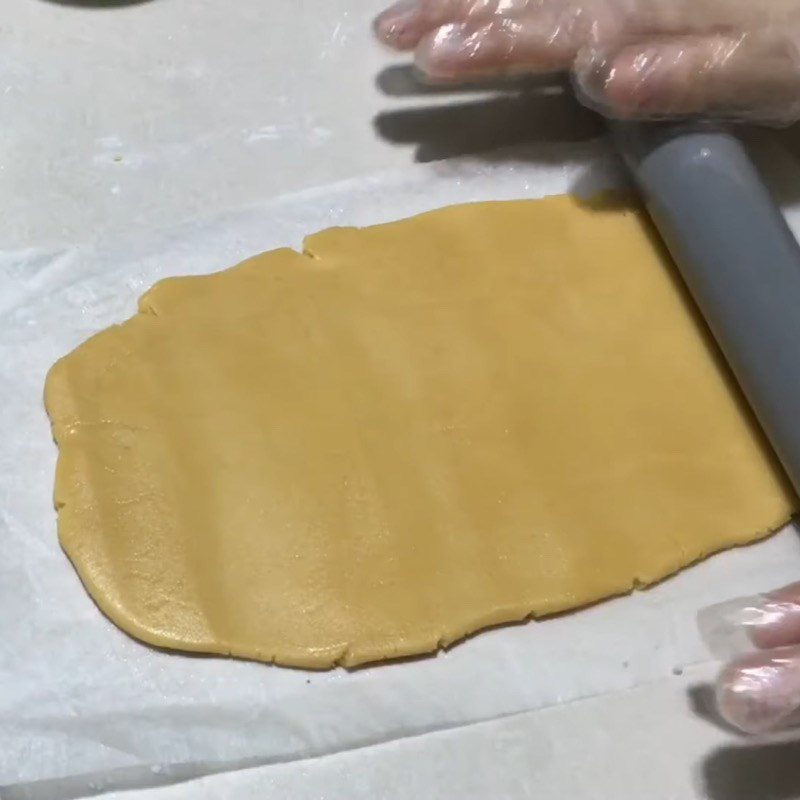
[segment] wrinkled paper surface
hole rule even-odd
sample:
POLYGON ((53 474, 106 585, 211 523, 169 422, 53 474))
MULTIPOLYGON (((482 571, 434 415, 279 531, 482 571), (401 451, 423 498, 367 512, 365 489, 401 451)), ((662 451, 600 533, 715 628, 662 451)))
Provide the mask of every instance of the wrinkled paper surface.
POLYGON ((41 399, 45 374, 52 363, 95 332, 135 313, 137 297, 161 277, 215 271, 264 250, 287 245, 299 247, 304 235, 334 224, 376 224, 456 202, 541 196, 573 190, 587 195, 620 182, 614 160, 599 146, 545 148, 415 167, 315 190, 131 241, 112 241, 48 252, 0 253, 0 783, 2 797, 70 797, 303 758, 536 709, 655 681, 679 667, 708 659, 694 628, 695 610, 707 604, 794 580, 800 575, 800 546, 792 528, 752 547, 719 555, 653 588, 567 616, 485 632, 437 657, 347 672, 313 673, 215 657, 194 657, 156 651, 129 638, 99 614, 58 545, 52 491, 56 453, 41 399))

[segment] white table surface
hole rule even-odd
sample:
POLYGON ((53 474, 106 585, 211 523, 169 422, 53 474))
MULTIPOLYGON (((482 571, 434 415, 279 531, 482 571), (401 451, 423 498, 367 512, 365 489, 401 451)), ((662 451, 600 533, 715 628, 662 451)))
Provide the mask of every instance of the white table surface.
POLYGON ((81 242, 96 236, 171 224, 289 192, 410 163, 421 144, 422 158, 489 147, 520 139, 555 135, 558 130, 575 139, 598 129, 587 113, 573 117, 571 104, 555 96, 540 115, 527 104, 504 98, 485 109, 463 98, 458 107, 437 114, 430 109, 449 98, 387 97, 376 87, 376 75, 394 59, 371 40, 370 23, 382 0, 236 0, 155 0, 98 9, 41 0, 4 0, 0 25, 0 181, 2 246, 7 248, 81 242))
MULTIPOLYGON (((0 22, 0 233, 4 250, 48 247, 150 230, 260 202, 277 195, 423 160, 488 148, 529 138, 578 140, 598 135, 599 123, 558 93, 534 98, 430 95, 386 96, 376 84, 376 75, 393 61, 371 41, 368 24, 381 0, 236 0, 151 0, 124 6, 96 8, 38 0, 4 0, 0 22)), ((800 797, 800 744, 751 745, 711 722, 692 687, 709 680, 714 668, 706 665, 636 689, 496 721, 405 739, 303 762, 269 765, 160 789, 138 789, 124 798, 235 797, 339 798, 343 777, 352 776, 349 798, 425 798, 427 782, 452 777, 452 798, 625 798, 734 800, 800 797), (546 753, 536 747, 545 738, 550 744, 546 753)), ((383 83, 402 93, 398 73, 387 73, 383 83)), ((784 180, 778 191, 794 191, 784 180)))
MULTIPOLYGON (((707 668, 689 670, 682 676, 618 694, 426 735, 306 761, 213 776, 141 794, 149 800, 214 800, 223 796, 250 800, 290 797, 294 800, 329 800, 333 798, 411 800, 431 797, 464 800, 560 800, 582 798, 681 800, 700 796, 714 800, 783 800, 797 796, 800 744, 782 740, 755 748, 713 725, 698 712, 707 699, 696 687, 712 674, 707 668), (337 787, 348 786, 346 795, 337 787)), ((129 793, 104 795, 104 800, 129 800, 129 793)))

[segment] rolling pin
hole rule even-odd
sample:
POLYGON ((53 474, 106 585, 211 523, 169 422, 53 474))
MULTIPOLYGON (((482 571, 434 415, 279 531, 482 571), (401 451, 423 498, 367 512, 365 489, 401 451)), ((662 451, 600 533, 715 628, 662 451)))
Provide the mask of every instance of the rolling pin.
POLYGON ((612 135, 643 196, 644 202, 686 285, 796 490, 800 495, 800 247, 740 141, 726 130, 686 125, 612 123, 612 135))

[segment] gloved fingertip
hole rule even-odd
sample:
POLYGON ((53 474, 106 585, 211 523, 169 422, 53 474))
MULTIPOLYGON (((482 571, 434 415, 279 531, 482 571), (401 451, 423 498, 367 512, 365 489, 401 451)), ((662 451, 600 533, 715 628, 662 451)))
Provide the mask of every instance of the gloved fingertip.
POLYGON ((415 51, 415 65, 421 72, 434 81, 450 81, 490 76, 502 70, 504 51, 498 45, 495 28, 489 23, 479 26, 469 23, 451 23, 442 26, 421 41, 415 51))
POLYGON ((375 18, 373 28, 376 37, 384 43, 394 48, 403 50, 413 48, 417 43, 422 33, 418 24, 421 11, 420 3, 416 0, 400 0, 375 18))
POLYGON ((465 59, 465 49, 467 45, 467 38, 466 25, 462 23, 451 23, 442 26, 433 33, 423 38, 415 50, 414 59, 415 65, 423 74, 434 79, 442 79, 455 78, 465 59))
POLYGON ((752 636, 753 628, 765 620, 761 610, 766 600, 763 594, 737 598, 703 608, 697 614, 697 626, 702 639, 712 654, 719 659, 726 659, 738 656, 753 650, 755 645, 752 636))
POLYGON ((610 67, 608 55, 593 48, 584 48, 578 52, 571 71, 571 75, 575 91, 580 100, 587 106, 604 114, 608 113, 608 101, 606 95, 606 87, 609 77, 610 67))
POLYGON ((723 718, 732 725, 746 733, 759 734, 782 729, 794 720, 800 706, 800 648, 784 648, 775 651, 755 653, 731 663, 721 672, 716 685, 717 706, 723 718))
POLYGON ((668 88, 665 84, 665 74, 662 67, 664 55, 660 48, 649 47, 642 49, 627 48, 615 53, 590 50, 583 51, 576 62, 574 75, 579 93, 590 106, 598 108, 613 117, 626 118, 646 117, 660 114, 668 110, 668 88))
POLYGON ((716 658, 727 659, 757 649, 768 649, 800 644, 800 589, 796 584, 772 593, 738 598, 701 609, 697 616, 698 629, 705 644, 716 658))
POLYGON ((760 615, 751 632, 752 639, 756 646, 762 649, 780 647, 796 644, 800 644, 800 583, 793 583, 778 590, 768 593, 764 598, 760 606, 760 615))

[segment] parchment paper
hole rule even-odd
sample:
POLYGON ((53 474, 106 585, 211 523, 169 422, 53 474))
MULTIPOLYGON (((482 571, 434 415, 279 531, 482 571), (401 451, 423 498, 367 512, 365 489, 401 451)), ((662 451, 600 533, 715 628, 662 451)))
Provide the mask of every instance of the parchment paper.
POLYGON ((620 182, 614 161, 600 146, 527 150, 413 168, 320 189, 132 241, 109 241, 52 252, 29 251, 0 254, 0 717, 0 793, 4 797, 72 797, 329 753, 536 709, 662 679, 677 668, 707 659, 693 627, 694 613, 700 606, 796 579, 800 573, 800 546, 791 528, 761 544, 713 558, 648 591, 559 618, 486 632, 437 657, 350 672, 310 673, 240 661, 162 653, 130 639, 99 614, 58 546, 51 498, 56 451, 41 400, 44 376, 51 364, 91 334, 134 313, 137 297, 162 276, 205 272, 231 265, 254 253, 282 245, 299 246, 304 234, 335 224, 371 224, 458 202, 540 196, 572 190, 587 194, 620 182))

